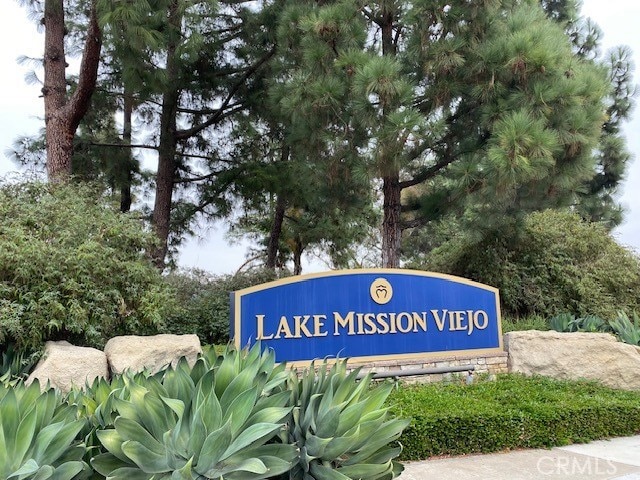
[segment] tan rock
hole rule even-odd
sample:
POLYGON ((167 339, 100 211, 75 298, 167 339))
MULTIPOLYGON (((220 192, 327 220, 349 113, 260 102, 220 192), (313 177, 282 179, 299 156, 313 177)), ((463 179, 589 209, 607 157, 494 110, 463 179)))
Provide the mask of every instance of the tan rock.
POLYGON ((128 369, 137 372, 146 369, 154 373, 170 364, 175 365, 180 358, 184 356, 190 364, 195 363, 198 354, 202 352, 198 335, 179 335, 163 334, 152 336, 125 336, 115 337, 109 340, 104 349, 112 374, 119 374, 128 369))
POLYGON ((40 385, 44 388, 49 380, 50 385, 64 393, 69 392, 73 386, 84 387, 87 382, 91 383, 97 377, 109 378, 109 373, 106 355, 102 351, 92 348, 75 346, 65 341, 51 342, 45 343, 45 351, 43 357, 29 377, 27 383, 32 383, 35 379, 39 380, 40 385))
POLYGON ((598 333, 563 333, 552 331, 521 331, 506 333, 504 343, 509 355, 508 360, 509 371, 531 375, 536 374, 554 378, 575 380, 580 379, 594 380, 613 388, 632 390, 640 390, 640 348, 620 342, 612 334, 598 333))

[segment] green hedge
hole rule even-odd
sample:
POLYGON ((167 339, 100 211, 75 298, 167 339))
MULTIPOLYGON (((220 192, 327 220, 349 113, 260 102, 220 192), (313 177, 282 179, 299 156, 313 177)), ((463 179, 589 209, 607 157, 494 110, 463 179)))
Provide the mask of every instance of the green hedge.
POLYGON ((617 436, 633 435, 640 432, 640 393, 613 390, 588 382, 562 382, 540 377, 529 378, 513 375, 499 376, 497 382, 480 382, 474 385, 427 385, 402 387, 391 395, 388 402, 394 414, 412 418, 410 426, 406 428, 400 440, 404 448, 401 460, 418 460, 437 455, 453 455, 496 451, 520 448, 536 448, 558 446, 617 436))

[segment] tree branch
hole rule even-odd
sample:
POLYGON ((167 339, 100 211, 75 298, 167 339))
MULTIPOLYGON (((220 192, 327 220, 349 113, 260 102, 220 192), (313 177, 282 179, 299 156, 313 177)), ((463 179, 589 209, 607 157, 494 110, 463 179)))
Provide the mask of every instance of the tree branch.
POLYGON ((102 32, 98 23, 96 9, 96 1, 92 0, 91 6, 89 22, 85 44, 81 62, 78 83, 77 87, 65 108, 67 112, 73 131, 77 128, 80 122, 88 110, 90 105, 90 99, 95 89, 96 85, 102 42, 102 32))
MULTIPOLYGON (((182 113, 199 115, 205 115, 218 114, 219 109, 200 109, 180 108, 180 107, 176 109, 178 113, 182 113)), ((239 106, 243 106, 245 102, 239 102, 231 104, 226 107, 233 109, 239 106)))
POLYGON ((178 130, 175 137, 178 140, 183 140, 195 135, 210 126, 214 124, 221 119, 224 112, 237 92, 247 79, 249 78, 265 63, 275 54, 276 50, 275 45, 268 53, 255 64, 251 66, 232 88, 221 105, 211 117, 204 122, 185 130, 178 130))
POLYGON ((175 184, 184 183, 191 183, 209 179, 214 177, 219 174, 223 172, 220 171, 215 171, 199 176, 195 177, 183 178, 178 178, 174 179, 173 183, 175 184))
POLYGON ((137 148, 154 150, 158 150, 159 147, 154 145, 138 144, 111 143, 95 142, 91 142, 90 145, 100 147, 109 147, 132 148, 137 148))

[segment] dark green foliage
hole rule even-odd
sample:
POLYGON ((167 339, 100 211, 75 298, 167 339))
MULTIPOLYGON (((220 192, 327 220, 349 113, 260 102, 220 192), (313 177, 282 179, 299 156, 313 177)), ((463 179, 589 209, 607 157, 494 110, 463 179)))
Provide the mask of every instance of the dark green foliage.
POLYGON ((391 395, 388 401, 393 414, 412 417, 412 421, 399 440, 404 447, 401 458, 405 460, 418 460, 437 455, 449 455, 496 451, 519 448, 543 448, 590 441, 595 439, 637 434, 640 430, 640 394, 609 389, 593 383, 579 382, 563 382, 539 377, 529 378, 513 375, 499 376, 497 382, 482 382, 472 385, 426 385, 400 388, 391 395))
POLYGON ((17 349, 38 349, 44 341, 65 339, 81 345, 101 345, 112 336, 129 333, 152 334, 162 329, 164 318, 172 306, 172 298, 159 273, 146 258, 145 253, 152 244, 152 236, 145 232, 141 220, 132 215, 123 215, 100 193, 87 186, 25 183, 14 185, 0 185, 0 344, 15 342, 17 349))
POLYGON ((570 312, 578 316, 594 315, 604 318, 613 318, 619 310, 632 311, 640 307, 640 263, 636 255, 616 243, 603 226, 582 221, 579 216, 568 212, 547 210, 529 215, 522 222, 500 230, 485 232, 481 235, 460 235, 436 249, 415 264, 419 268, 463 276, 499 288, 504 313, 515 317, 534 314, 550 317, 562 312, 570 312))
POLYGON ((230 293, 234 291, 277 279, 274 272, 269 270, 254 270, 244 273, 214 276, 200 270, 191 270, 184 272, 171 273, 166 279, 168 283, 175 291, 177 295, 179 306, 166 320, 167 329, 169 333, 182 334, 196 333, 203 344, 224 344, 229 341, 230 293))
POLYGON ((17 351, 12 343, 4 347, 0 346, 1 357, 0 358, 0 384, 9 385, 15 385, 18 381, 26 379, 35 365, 38 354, 29 355, 25 352, 17 351))

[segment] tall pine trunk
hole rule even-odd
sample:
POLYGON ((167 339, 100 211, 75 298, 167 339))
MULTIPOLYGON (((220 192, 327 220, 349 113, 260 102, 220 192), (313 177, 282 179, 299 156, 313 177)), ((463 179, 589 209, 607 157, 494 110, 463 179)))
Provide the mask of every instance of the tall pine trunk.
POLYGON ((44 84, 42 91, 44 99, 46 132, 47 172, 49 180, 53 182, 64 182, 72 175, 73 139, 79 124, 89 108, 91 97, 95 89, 102 42, 102 33, 98 25, 95 1, 91 3, 90 17, 80 69, 78 85, 73 95, 67 100, 66 75, 66 61, 64 47, 65 25, 63 0, 46 0, 44 8, 45 41, 44 64, 44 84))
MULTIPOLYGON (((281 192, 277 196, 276 206, 274 214, 274 218, 270 234, 267 250, 267 258, 266 267, 269 269, 275 270, 281 233, 285 215, 286 205, 285 195, 281 192)), ((282 150, 281 161, 283 164, 288 161, 290 150, 288 146, 284 145, 282 150)))
MULTIPOLYGON (((386 268, 398 268, 399 264, 401 240, 401 188, 399 180, 399 168, 394 165, 394 158, 381 158, 383 173, 383 214, 382 237, 382 266, 386 268)), ((382 55, 396 56, 396 52, 393 42, 393 2, 383 2, 383 10, 380 23, 382 38, 382 55)))
MULTIPOLYGON (((120 208, 121 212, 125 213, 130 211, 132 200, 131 190, 133 177, 132 166, 132 154, 131 149, 128 149, 128 157, 124 167, 126 171, 120 188, 121 192, 120 208)), ((129 88, 125 85, 124 91, 123 122, 123 143, 126 145, 131 145, 132 137, 132 119, 134 104, 134 100, 133 95, 129 88)))
POLYGON ((304 248, 302 241, 299 235, 297 234, 293 240, 293 260, 294 266, 293 275, 302 275, 302 255, 304 248))
POLYGON ((401 190, 399 180, 399 174, 396 172, 383 178, 383 217, 382 240, 382 263, 384 268, 399 268, 399 262, 402 230, 401 232, 401 190))
POLYGON ((170 232, 171 209, 175 172, 176 174, 177 130, 176 119, 180 93, 178 87, 179 73, 178 69, 177 44, 182 21, 178 4, 179 0, 173 0, 170 6, 169 15, 169 23, 174 31, 174 35, 167 48, 167 58, 166 69, 167 79, 162 104, 159 147, 158 154, 158 166, 156 180, 155 200, 152 220, 155 233, 158 238, 158 244, 151 255, 154 263, 159 269, 163 269, 165 265, 165 259, 168 249, 168 239, 170 232))
POLYGON ((278 248, 284 220, 286 206, 286 202, 283 193, 278 194, 272 227, 271 229, 267 251, 267 258, 266 267, 275 271, 278 253, 278 248))

